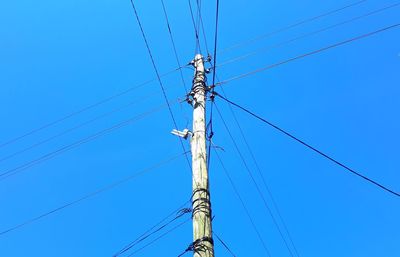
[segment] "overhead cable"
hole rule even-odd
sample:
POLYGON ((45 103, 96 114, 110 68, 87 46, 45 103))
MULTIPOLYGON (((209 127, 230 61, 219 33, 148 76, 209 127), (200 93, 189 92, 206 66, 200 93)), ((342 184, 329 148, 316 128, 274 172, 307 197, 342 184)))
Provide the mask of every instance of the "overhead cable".
POLYGON ((236 257, 236 256, 230 248, 221 238, 216 232, 215 234, 215 230, 213 233, 214 235, 217 239, 224 247, 230 254, 231 255, 234 257, 236 257))
POLYGON ((214 48, 213 65, 213 74, 212 85, 216 84, 215 83, 216 71, 217 51, 218 33, 218 29, 219 13, 219 0, 216 0, 216 16, 215 29, 214 44, 214 48))
POLYGON ((228 79, 218 83, 215 86, 228 83, 232 81, 244 78, 254 74, 280 66, 297 60, 329 50, 346 44, 366 38, 386 31, 400 27, 400 23, 398 23, 393 25, 389 26, 358 36, 351 38, 347 40, 336 43, 307 53, 299 55, 295 57, 278 62, 271 65, 254 70, 228 79))
POLYGON ((225 166, 217 150, 216 151, 214 147, 214 151, 221 166, 224 173, 228 179, 229 182, 235 193, 245 212, 252 226, 252 227, 256 234, 267 256, 271 257, 271 254, 265 242, 263 237, 259 231, 257 226, 250 213, 246 205, 237 188, 233 180, 233 179, 225 166))
POLYGON ((223 52, 237 48, 263 39, 280 33, 291 29, 305 24, 322 18, 339 12, 347 9, 361 4, 367 2, 367 0, 360 0, 362 1, 357 1, 353 3, 329 11, 316 16, 311 17, 300 21, 293 24, 289 25, 268 33, 262 35, 247 41, 239 43, 235 45, 222 49, 221 52, 223 52))
POLYGON ((120 128, 124 127, 144 118, 167 107, 167 105, 163 104, 151 110, 135 116, 114 125, 105 129, 99 131, 93 134, 83 138, 70 144, 66 145, 48 153, 43 155, 40 157, 16 167, 2 172, 0 174, 0 181, 41 163, 48 160, 53 158, 65 152, 75 148, 81 145, 92 141, 102 136, 110 133, 120 128))
MULTIPOLYGON (((178 67, 181 67, 177 50, 174 38, 172 32, 169 20, 168 15, 164 1, 165 0, 161 0, 161 2, 165 18, 169 34, 171 43, 172 43, 174 53, 176 61, 178 65, 178 67)), ((188 89, 187 89, 185 80, 183 74, 182 69, 180 69, 180 74, 182 82, 185 92, 186 94, 188 91, 188 89)))
POLYGON ((320 155, 336 164, 350 172, 355 175, 385 191, 393 195, 400 197, 400 193, 396 192, 393 190, 385 186, 366 176, 333 158, 302 140, 267 120, 258 115, 244 107, 238 104, 237 104, 230 100, 215 92, 216 96, 233 105, 254 117, 270 126, 289 137, 308 148, 320 155))
POLYGON ((185 224, 189 222, 192 219, 190 218, 189 218, 173 227, 159 236, 154 239, 146 244, 140 248, 136 250, 127 256, 128 257, 130 257, 136 254, 146 248, 150 246, 159 240, 164 237, 181 227, 185 224))
POLYGON ((83 127, 99 120, 116 113, 121 111, 138 103, 149 98, 151 96, 155 95, 154 93, 149 95, 142 97, 138 100, 133 101, 121 107, 116 108, 108 112, 102 114, 86 121, 65 130, 57 134, 35 143, 27 147, 8 155, 1 158, 0 159, 0 163, 5 161, 11 158, 28 151, 40 146, 53 140, 83 127))
POLYGON ((199 32, 197 27, 196 24, 193 12, 192 3, 191 5, 191 0, 188 0, 189 7, 192 23, 194 28, 195 36, 196 46, 195 50, 195 54, 199 53, 198 52, 202 53, 200 41, 199 36, 199 32))
POLYGON ((154 165, 142 170, 135 173, 125 178, 119 180, 106 186, 96 190, 77 199, 64 204, 56 208, 35 217, 27 220, 7 229, 0 231, 0 237, 6 234, 21 228, 25 226, 40 220, 46 217, 59 212, 64 209, 68 208, 91 198, 105 192, 115 188, 127 182, 135 179, 145 174, 155 170, 171 162, 184 155, 184 153, 180 154, 164 160, 154 165))
MULTIPOLYGON (((14 138, 8 140, 0 144, 0 149, 6 146, 14 143, 24 138, 41 131, 57 124, 61 123, 61 122, 97 107, 129 93, 144 86, 156 81, 156 79, 151 79, 137 85, 129 88, 123 91, 117 93, 113 95, 109 96, 94 103, 86 106, 76 111, 74 111, 66 115, 48 123, 42 125, 14 138)), ((163 77, 168 75, 183 68, 184 67, 179 67, 161 75, 163 77)), ((184 66, 185 67, 188 65, 184 66)))
MULTIPOLYGON (((14 138, 12 138, 0 144, 0 148, 2 148, 13 143, 31 135, 38 132, 57 124, 72 117, 106 103, 116 98, 129 93, 136 89, 155 81, 157 79, 152 79, 136 86, 127 89, 127 90, 120 92, 116 94, 103 99, 97 102, 84 107, 76 111, 70 113, 60 118, 33 129, 25 133, 14 138)), ((276 31, 284 30, 300 25, 309 21, 317 19, 347 8, 361 3, 367 1, 360 1, 355 3, 326 13, 303 21, 289 26, 285 29, 280 29, 276 31)), ((163 77, 181 69, 186 66, 180 66, 175 69, 161 75, 163 77)), ((196 40, 198 40, 198 35, 197 30, 195 27, 196 33, 196 40)), ((227 48, 220 51, 220 52, 228 50, 227 48)), ((228 48, 236 48, 236 45, 228 48)), ((192 19, 194 23, 194 18, 192 13, 192 19)), ((191 8, 190 0, 189 2, 190 8, 191 8)))
POLYGON ((184 204, 178 209, 169 214, 168 216, 164 218, 159 222, 127 245, 122 249, 120 251, 113 255, 113 257, 116 257, 121 255, 127 252, 143 241, 162 230, 171 224, 175 221, 182 217, 186 214, 191 213, 191 209, 192 208, 184 207, 190 203, 190 201, 188 201, 184 204), (171 219, 168 221, 166 220, 171 219))
MULTIPOLYGON (((238 128, 242 138, 251 157, 258 173, 261 178, 262 183, 264 186, 268 194, 270 199, 279 219, 281 222, 284 229, 293 248, 296 255, 296 256, 300 256, 298 251, 296 245, 295 245, 290 232, 282 215, 274 196, 273 195, 271 190, 270 189, 256 158, 251 147, 239 122, 236 114, 233 109, 232 104, 228 103, 231 113, 238 128)), ((225 90, 222 86, 221 89, 224 95, 225 98, 226 96, 225 90)))
POLYGON ((396 3, 369 12, 365 14, 358 16, 352 18, 323 28, 315 31, 310 32, 282 42, 268 47, 264 47, 246 54, 230 59, 219 64, 218 67, 221 67, 226 65, 232 63, 242 60, 254 55, 284 46, 304 38, 315 35, 346 24, 377 14, 399 6, 400 3, 396 3))
MULTIPOLYGON (((213 61, 213 72, 212 85, 214 85, 215 84, 216 72, 217 49, 218 35, 218 30, 219 10, 219 0, 217 0, 216 3, 216 14, 215 25, 214 46, 214 51, 213 56, 214 54, 213 61)), ((210 100, 211 98, 210 116, 208 124, 209 131, 208 139, 210 142, 208 146, 208 154, 207 152, 208 157, 207 170, 209 170, 209 168, 211 161, 211 141, 214 134, 213 127, 213 113, 214 97, 211 91, 210 100)), ((213 88, 212 91, 214 90, 213 88)))
MULTIPOLYGON (((138 14, 137 10, 133 1, 134 0, 130 0, 136 19, 136 20, 138 24, 144 41, 155 72, 162 92, 165 101, 168 107, 169 112, 176 130, 177 129, 178 129, 177 123, 167 97, 165 89, 163 84, 157 67, 150 48, 149 44, 139 17, 138 14)), ((186 152, 186 148, 181 137, 179 137, 180 143, 184 152, 186 152)), ((187 155, 186 154, 186 159, 189 169, 190 171, 191 169, 191 165, 187 155)))
MULTIPOLYGON (((202 9, 201 11, 202 6, 201 4, 201 0, 196 0, 196 2, 198 10, 199 20, 199 25, 197 25, 202 27, 201 28, 204 40, 204 44, 206 48, 207 54, 209 56, 210 56, 210 52, 209 52, 207 39, 202 15, 202 9)), ((198 31, 200 30, 199 27, 198 27, 198 31)))
POLYGON ((234 145, 235 149, 239 156, 257 192, 262 200, 262 201, 276 228, 286 248, 291 256, 294 257, 294 255, 285 236, 280 227, 268 203, 265 198, 263 193, 256 180, 243 155, 239 148, 237 143, 230 130, 230 129, 222 115, 217 105, 215 103, 215 107, 219 116, 222 121, 225 128, 231 140, 234 145))

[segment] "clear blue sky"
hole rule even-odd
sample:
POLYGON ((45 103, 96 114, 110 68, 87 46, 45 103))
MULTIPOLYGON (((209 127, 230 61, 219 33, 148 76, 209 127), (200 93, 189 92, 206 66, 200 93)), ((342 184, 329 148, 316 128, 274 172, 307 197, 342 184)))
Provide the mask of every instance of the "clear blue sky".
MULTIPOLYGON (((129 1, 72 1, 3 1, 0 10, 0 142, 4 142, 100 100, 155 77, 154 72, 129 1)), ((281 66, 225 85, 229 97, 366 175, 396 190, 400 190, 399 136, 400 84, 400 29, 395 29, 374 36, 281 66)), ((393 196, 363 181, 237 109, 237 116, 273 194, 301 257, 400 257, 400 199, 393 196)), ((0 237, 0 256, 9 257, 25 256, 58 257, 84 256, 109 257, 188 199, 191 194, 191 174, 183 157, 127 183, 0 237)), ((6 229, 175 155, 182 153, 179 141, 170 134, 173 124, 166 108, 134 123, 0 181, 0 231, 6 229)), ((152 82, 144 87, 1 148, 0 154, 2 158, 100 115, 134 102, 131 106, 24 153, 0 162, 0 169, 2 173, 164 103, 159 84, 152 82)), ((310 1, 245 1, 220 1, 219 50, 308 18, 350 4, 349 0, 310 1)), ((218 69, 218 75, 221 80, 399 22, 400 6, 253 56, 218 69)), ((217 160, 213 154, 210 171, 215 230, 238 256, 267 256, 217 160)), ((214 143, 224 149, 220 153, 273 257, 290 256, 260 199, 219 117, 214 115, 214 143)), ((217 58, 220 63, 263 47, 267 47, 384 7, 397 2, 369 0, 351 8, 230 51, 220 51, 217 58)), ((160 73, 165 73, 177 67, 165 22, 160 1, 135 1, 160 73)), ((180 60, 184 64, 193 58, 195 45, 194 34, 187 2, 165 0, 180 60)), ((187 224, 137 255, 144 256, 176 256, 191 243, 191 224, 187 224)), ((227 105, 216 100, 252 171, 256 171, 227 105)), ((211 53, 215 18, 215 1, 203 1, 203 20, 211 53)), ((185 93, 178 72, 162 78, 169 98, 183 97, 185 93)), ((180 129, 191 126, 190 105, 178 104, 172 107, 180 129)), ((220 244, 216 242, 216 256, 230 256, 220 244)), ((192 70, 184 69, 186 84, 191 84, 192 70)))

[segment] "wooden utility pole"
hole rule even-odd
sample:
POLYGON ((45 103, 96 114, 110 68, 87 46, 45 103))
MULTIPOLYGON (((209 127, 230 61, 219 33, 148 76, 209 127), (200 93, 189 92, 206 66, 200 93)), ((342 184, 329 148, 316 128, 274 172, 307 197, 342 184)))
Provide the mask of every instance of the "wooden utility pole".
POLYGON ((214 257, 214 248, 212 231, 211 200, 210 202, 209 183, 207 165, 206 142, 206 95, 205 72, 203 56, 198 53, 192 63, 195 68, 195 72, 191 94, 193 98, 192 104, 194 109, 193 114, 193 124, 191 141, 193 184, 192 206, 193 210, 193 245, 194 257, 214 257))

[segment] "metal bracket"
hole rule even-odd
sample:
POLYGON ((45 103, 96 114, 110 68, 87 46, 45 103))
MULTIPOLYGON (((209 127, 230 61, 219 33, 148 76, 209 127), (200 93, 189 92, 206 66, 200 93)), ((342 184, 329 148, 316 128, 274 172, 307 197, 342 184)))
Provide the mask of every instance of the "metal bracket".
POLYGON ((191 137, 193 133, 187 129, 182 130, 184 131, 181 131, 174 129, 170 132, 174 135, 178 136, 182 138, 187 139, 190 134, 191 137))

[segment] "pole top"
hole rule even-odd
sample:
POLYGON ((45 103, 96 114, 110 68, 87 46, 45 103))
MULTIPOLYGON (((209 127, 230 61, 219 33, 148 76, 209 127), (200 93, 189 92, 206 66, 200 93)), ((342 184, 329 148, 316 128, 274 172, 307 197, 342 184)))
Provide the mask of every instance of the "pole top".
POLYGON ((190 63, 197 69, 204 70, 204 60, 202 55, 200 54, 196 54, 194 60, 190 63))
POLYGON ((195 63, 196 61, 201 59, 204 57, 200 54, 196 54, 194 59, 195 63))

